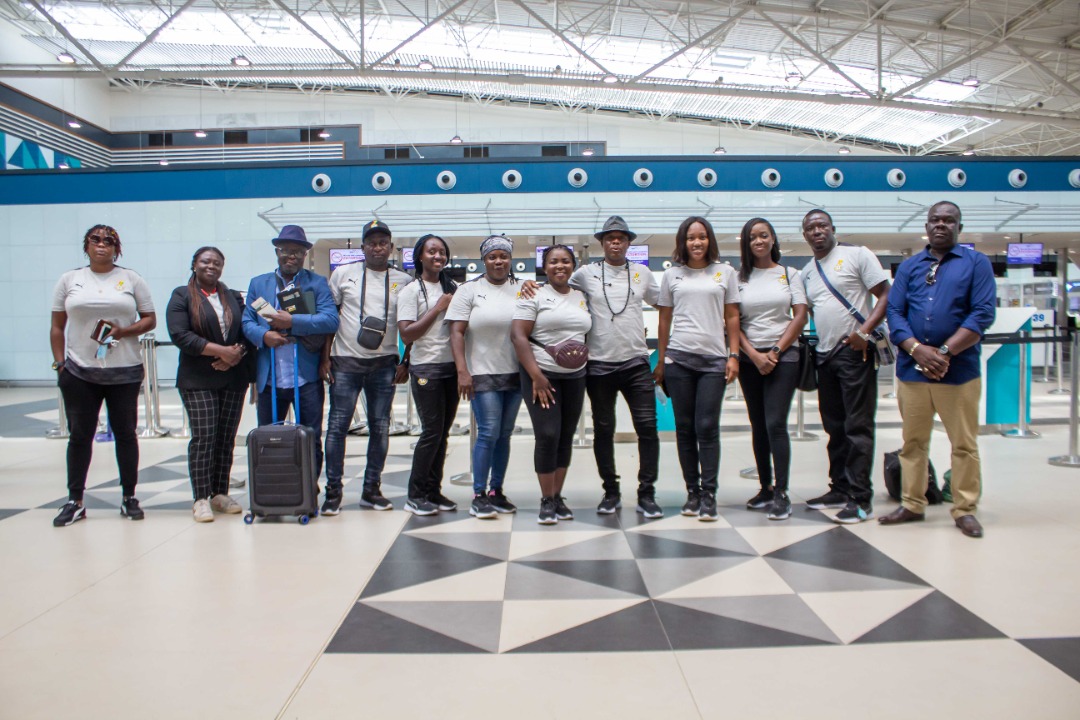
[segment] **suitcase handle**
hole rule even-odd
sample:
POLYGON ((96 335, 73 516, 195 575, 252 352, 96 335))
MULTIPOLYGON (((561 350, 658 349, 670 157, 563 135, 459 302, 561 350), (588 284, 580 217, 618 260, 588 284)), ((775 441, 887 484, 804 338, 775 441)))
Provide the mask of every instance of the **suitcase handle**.
MULTIPOLYGON (((299 382, 298 359, 298 343, 292 343, 293 351, 294 397, 294 401, 293 405, 296 425, 301 424, 300 419, 300 401, 299 382)), ((271 399, 273 424, 283 424, 284 420, 278 420, 277 410, 276 361, 275 347, 270 347, 271 369, 271 399)))

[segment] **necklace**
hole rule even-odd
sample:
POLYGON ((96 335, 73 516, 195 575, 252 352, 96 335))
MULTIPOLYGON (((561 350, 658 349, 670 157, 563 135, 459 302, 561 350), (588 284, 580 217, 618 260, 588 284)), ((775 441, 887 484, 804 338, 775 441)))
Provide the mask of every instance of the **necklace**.
POLYGON ((616 311, 612 307, 607 292, 606 274, 605 270, 606 262, 602 260, 600 261, 601 269, 602 290, 608 309, 612 314, 612 322, 614 322, 615 318, 623 313, 627 310, 631 296, 630 264, 628 260, 625 264, 627 275, 627 295, 622 310, 616 311))

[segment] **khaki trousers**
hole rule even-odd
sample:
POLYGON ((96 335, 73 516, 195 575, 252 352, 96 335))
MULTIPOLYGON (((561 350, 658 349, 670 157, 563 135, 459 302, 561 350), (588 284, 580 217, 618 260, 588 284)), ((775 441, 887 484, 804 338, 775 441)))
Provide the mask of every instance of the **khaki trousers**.
POLYGON ((981 377, 960 385, 950 385, 933 382, 899 382, 898 402, 903 421, 903 446, 899 456, 902 473, 902 505, 912 512, 924 513, 927 504, 925 495, 928 481, 928 454, 935 413, 940 417, 952 447, 951 487, 953 498, 952 515, 954 519, 975 514, 981 491, 981 467, 977 442, 978 430, 978 412, 981 393, 981 377))

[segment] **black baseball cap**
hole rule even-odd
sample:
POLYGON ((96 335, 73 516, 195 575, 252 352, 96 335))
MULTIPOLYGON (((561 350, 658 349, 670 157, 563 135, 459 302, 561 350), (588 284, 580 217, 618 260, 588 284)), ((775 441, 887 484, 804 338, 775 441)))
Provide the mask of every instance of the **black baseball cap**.
POLYGON ((362 240, 366 240, 369 235, 373 233, 382 233, 392 238, 392 234, 388 226, 384 223, 376 219, 377 220, 372 220, 363 226, 362 240))

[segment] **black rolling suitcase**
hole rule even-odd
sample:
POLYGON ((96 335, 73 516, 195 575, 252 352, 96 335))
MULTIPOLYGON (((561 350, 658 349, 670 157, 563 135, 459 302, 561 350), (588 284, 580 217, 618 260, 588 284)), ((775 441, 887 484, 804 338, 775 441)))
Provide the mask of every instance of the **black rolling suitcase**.
MULTIPOLYGON (((283 424, 278 421, 276 392, 272 393, 273 424, 256 428, 247 435, 250 511, 244 517, 245 523, 252 524, 256 517, 296 516, 300 524, 306 524, 318 514, 318 489, 316 473, 316 434, 311 428, 300 424, 297 348, 294 343, 294 412, 296 424, 283 424)), ((271 350, 271 387, 276 389, 276 364, 273 347, 271 350)))

